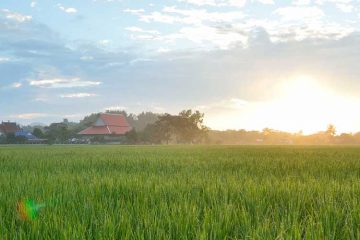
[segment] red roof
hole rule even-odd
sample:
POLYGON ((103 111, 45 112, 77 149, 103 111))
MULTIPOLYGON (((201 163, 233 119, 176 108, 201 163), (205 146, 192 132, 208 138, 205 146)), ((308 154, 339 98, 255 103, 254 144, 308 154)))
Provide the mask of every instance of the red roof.
POLYGON ((119 114, 101 114, 100 116, 100 120, 101 119, 104 121, 105 125, 112 126, 124 126, 128 127, 130 126, 126 120, 126 119, 123 115, 119 114))
POLYGON ((6 134, 10 133, 14 133, 21 130, 19 126, 16 123, 12 122, 2 122, 0 125, 0 132, 2 132, 6 134))
POLYGON ((123 115, 119 114, 101 114, 97 122, 100 121, 101 124, 95 124, 91 127, 88 128, 84 130, 79 133, 81 135, 124 135, 124 134, 132 129, 131 127, 126 120, 126 119, 123 115), (102 124, 100 120, 102 120, 103 124, 102 124))

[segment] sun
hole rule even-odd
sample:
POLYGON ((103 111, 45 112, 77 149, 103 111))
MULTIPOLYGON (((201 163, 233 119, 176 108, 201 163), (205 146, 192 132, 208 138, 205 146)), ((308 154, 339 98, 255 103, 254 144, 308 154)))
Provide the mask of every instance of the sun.
POLYGON ((272 103, 274 109, 275 115, 273 115, 274 121, 279 128, 294 132, 302 130, 301 131, 308 133, 323 129, 327 124, 331 122, 332 104, 335 98, 336 98, 330 90, 320 84, 318 80, 313 77, 305 75, 301 75, 284 81, 280 88, 279 97, 272 103))
POLYGON ((329 124, 335 125, 338 132, 346 132, 357 131, 360 127, 360 114, 357 110, 360 105, 360 98, 341 94, 341 92, 330 85, 327 79, 316 78, 310 75, 299 75, 279 81, 274 91, 273 98, 261 101, 248 101, 235 108, 220 113, 213 111, 211 126, 220 129, 247 129, 260 131, 266 127, 278 130, 296 133, 301 132, 305 134, 310 134, 325 130, 329 124))
POLYGON ((309 100, 316 101, 319 99, 319 95, 329 94, 328 93, 328 92, 325 88, 320 85, 316 79, 310 76, 302 75, 289 80, 284 81, 284 82, 281 89, 282 91, 282 95, 287 98, 288 98, 293 101, 296 100, 309 100))

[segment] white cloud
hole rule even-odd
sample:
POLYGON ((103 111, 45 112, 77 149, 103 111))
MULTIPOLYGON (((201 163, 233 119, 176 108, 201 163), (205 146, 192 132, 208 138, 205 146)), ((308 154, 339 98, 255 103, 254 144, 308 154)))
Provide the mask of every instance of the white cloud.
POLYGON ((295 0, 294 2, 293 0, 293 5, 301 6, 304 5, 309 5, 311 2, 311 0, 295 0))
POLYGON ((84 55, 86 56, 81 56, 80 59, 84 61, 89 61, 94 60, 94 57, 92 56, 88 56, 84 55))
POLYGON ((33 101, 38 102, 48 102, 49 100, 47 97, 39 96, 35 98, 34 97, 33 101))
POLYGON ((103 39, 103 40, 98 41, 99 44, 104 46, 110 44, 111 42, 111 41, 107 39, 103 39))
POLYGON ((98 96, 97 94, 89 93, 73 93, 71 94, 64 94, 59 96, 62 98, 80 98, 93 97, 98 96))
POLYGON ((296 6, 298 7, 290 6, 288 7, 284 7, 276 9, 273 13, 280 16, 282 21, 302 21, 312 19, 317 19, 321 18, 325 15, 323 11, 320 8, 316 7, 304 7, 296 6))
POLYGON ((179 0, 179 2, 184 2, 192 4, 199 6, 209 5, 212 6, 216 6, 217 4, 216 0, 179 0))
POLYGON ((47 117, 52 115, 45 113, 22 113, 24 114, 13 115, 9 117, 14 118, 28 120, 33 119, 47 117))
POLYGON ((346 13, 354 12, 356 4, 354 2, 356 1, 352 0, 315 0, 316 4, 321 5, 325 5, 323 4, 329 3, 333 4, 340 10, 346 13))
POLYGON ((228 110, 238 110, 242 109, 248 105, 250 103, 247 101, 242 99, 236 98, 228 98, 230 99, 226 99, 216 102, 205 105, 200 105, 193 108, 204 111, 206 110, 210 110, 219 111, 227 109, 228 110))
POLYGON ((141 40, 162 40, 160 32, 156 30, 145 30, 141 28, 133 26, 132 27, 128 27, 124 29, 132 33, 131 36, 132 39, 141 40))
POLYGON ((128 9, 124 9, 123 12, 130 13, 136 15, 146 12, 145 11, 144 9, 132 9, 126 8, 128 9))
POLYGON ((333 39, 337 40, 347 36, 356 30, 353 27, 339 23, 325 22, 317 20, 309 20, 289 22, 284 22, 264 20, 251 20, 246 23, 242 24, 235 24, 232 26, 236 29, 242 29, 246 32, 250 33, 253 29, 260 28, 266 30, 266 34, 268 34, 271 41, 276 42, 301 41, 307 39, 333 39))
MULTIPOLYGON (((343 24, 339 24, 324 20, 325 14, 322 9, 316 6, 289 6, 276 9, 272 14, 280 16, 280 20, 262 20, 250 18, 239 11, 215 12, 209 12, 205 9, 181 9, 173 6, 171 7, 165 7, 159 12, 154 12, 147 14, 139 14, 139 20, 149 23, 156 22, 171 24, 178 23, 186 25, 177 30, 177 32, 165 35, 161 35, 158 31, 154 30, 147 31, 137 27, 129 27, 127 30, 137 34, 130 36, 134 39, 141 40, 157 40, 167 42, 172 42, 175 40, 185 39, 190 41, 203 47, 214 47, 222 49, 228 49, 239 44, 246 47, 249 36, 254 29, 263 28, 269 33, 271 41, 275 42, 282 41, 300 41, 309 38, 328 38, 339 39, 353 32, 354 28, 343 24)), ((192 1, 189 3, 203 5, 217 4, 220 2, 206 1, 192 1)), ((263 0, 262 3, 271 4, 273 1, 263 0)))
POLYGON ((240 8, 245 6, 246 2, 246 0, 229 0, 229 3, 227 3, 231 6, 237 7, 241 7, 240 8))
POLYGON ((83 87, 99 86, 102 82, 96 81, 88 81, 82 80, 79 78, 68 78, 70 79, 62 78, 55 78, 53 79, 32 80, 29 80, 29 84, 32 86, 44 88, 66 88, 83 87))
POLYGON ((270 5, 275 4, 273 0, 254 0, 256 1, 263 4, 270 5))
POLYGON ((167 53, 171 51, 169 48, 168 48, 161 47, 157 49, 157 52, 160 53, 167 53))
POLYGON ((22 83, 18 82, 16 82, 12 84, 11 87, 14 88, 18 88, 22 87, 22 83))
POLYGON ((343 4, 347 4, 353 2, 353 0, 315 0, 315 3, 321 5, 328 3, 339 4, 337 3, 343 4))
POLYGON ((169 23, 167 24, 179 23, 191 25, 199 25, 205 23, 205 22, 210 23, 230 23, 236 20, 243 19, 245 15, 239 11, 217 12, 209 12, 205 9, 180 9, 174 6, 171 7, 164 7, 161 12, 153 12, 149 14, 142 14, 139 16, 139 20, 147 23, 154 22, 169 23))
POLYGON ((217 28, 205 26, 197 26, 195 27, 186 27, 182 28, 179 32, 184 38, 198 44, 204 45, 208 43, 221 49, 228 49, 232 46, 238 43, 243 43, 241 44, 246 45, 248 38, 246 35, 233 31, 223 31, 217 28))
POLYGON ((147 33, 157 35, 161 34, 160 33, 160 32, 156 30, 145 30, 141 28, 133 26, 131 27, 126 27, 125 30, 132 32, 143 33, 147 33))
POLYGON ((77 9, 76 9, 72 7, 68 7, 70 8, 65 7, 60 4, 58 4, 59 9, 66 13, 70 14, 74 14, 77 13, 77 9))
POLYGON ((339 4, 336 4, 336 7, 342 11, 346 13, 349 13, 353 11, 354 10, 354 6, 352 5, 345 4, 341 3, 337 3, 339 4))
POLYGON ((242 7, 246 4, 247 1, 245 0, 179 0, 180 2, 184 2, 195 5, 200 6, 205 6, 205 5, 222 7, 225 6, 242 7))
POLYGON ((12 83, 8 85, 0 85, 0 89, 14 89, 22 87, 23 84, 19 82, 15 82, 13 83, 12 83))
POLYGON ((32 8, 36 7, 37 3, 36 1, 32 1, 30 4, 30 5, 32 8))
POLYGON ((132 65, 139 63, 146 62, 150 62, 154 61, 153 59, 141 58, 138 58, 131 60, 130 63, 132 65))
MULTIPOLYGON (((261 28, 265 29, 270 36, 270 40, 274 42, 285 41, 301 41, 307 39, 339 39, 352 33, 355 29, 351 22, 343 23, 331 21, 325 14, 324 10, 315 4, 323 4, 326 0, 318 0, 313 2, 310 0, 298 0, 287 6, 276 9, 271 17, 264 19, 260 19, 248 16, 241 11, 210 11, 206 9, 189 9, 179 8, 175 6, 165 7, 161 10, 148 13, 142 12, 136 12, 139 20, 148 23, 153 22, 171 24, 180 24, 176 31, 165 35, 161 34, 156 30, 146 30, 136 27, 127 28, 127 30, 132 32, 131 38, 138 40, 156 40, 174 44, 175 40, 188 40, 199 45, 204 49, 210 46, 225 49, 235 46, 239 43, 243 46, 247 46, 247 40, 254 30, 261 28), (316 5, 309 5, 312 3, 316 5)), ((178 1, 200 6, 210 5, 215 6, 245 5, 246 1, 214 0, 180 0, 178 1)), ((352 0, 327 0, 336 5, 344 11, 353 11, 349 5, 352 0)), ((274 4, 274 0, 251 0, 250 2, 258 2, 264 4, 274 4)))
POLYGON ((0 63, 2 63, 9 62, 11 59, 7 57, 0 57, 0 63))
POLYGON ((18 22, 21 23, 28 21, 30 21, 32 20, 32 16, 28 15, 23 15, 19 13, 13 12, 9 11, 11 10, 6 9, 2 9, 1 12, 3 12, 3 13, 7 19, 13 20, 18 22))
POLYGON ((216 26, 217 25, 221 26, 226 23, 230 24, 233 22, 244 18, 244 14, 240 11, 218 12, 209 12, 205 9, 180 9, 174 6, 170 7, 164 7, 161 12, 153 12, 149 14, 145 14, 139 15, 139 20, 150 23, 151 22, 158 22, 170 24, 177 23, 185 24, 190 26, 183 27, 178 30, 178 32, 166 35, 161 35, 157 30, 146 30, 136 27, 127 28, 128 31, 133 31, 131 32, 140 34, 131 37, 135 39, 150 40, 159 40, 167 42, 171 42, 177 39, 185 39, 198 44, 206 44, 218 47, 222 49, 226 49, 238 42, 245 44, 247 39, 241 32, 230 32, 216 26))
POLYGON ((121 106, 112 106, 104 108, 104 111, 123 111, 127 109, 127 107, 121 106))
POLYGON ((123 0, 91 0, 94 2, 103 2, 108 3, 119 2, 123 2, 123 0))

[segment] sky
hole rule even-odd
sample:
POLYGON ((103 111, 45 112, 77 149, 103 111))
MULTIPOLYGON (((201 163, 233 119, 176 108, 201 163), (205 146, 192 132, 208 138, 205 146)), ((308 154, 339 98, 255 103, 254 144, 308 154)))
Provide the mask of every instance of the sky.
POLYGON ((176 113, 184 109, 196 109, 205 113, 205 123, 212 129, 237 129, 260 130, 266 127, 285 131, 310 133, 326 129, 327 124, 334 124, 340 132, 360 132, 360 67, 360 0, 194 0, 139 0, 135 1, 125 0, 24 0, 20 1, 2 0, 0 4, 0 120, 16 121, 22 124, 60 122, 64 117, 76 122, 91 113, 112 110, 124 110, 134 113, 145 111, 176 113))

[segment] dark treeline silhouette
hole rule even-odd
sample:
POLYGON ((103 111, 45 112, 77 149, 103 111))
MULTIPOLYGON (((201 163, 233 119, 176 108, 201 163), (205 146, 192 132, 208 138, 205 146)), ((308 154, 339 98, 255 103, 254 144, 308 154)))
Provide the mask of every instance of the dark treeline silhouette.
POLYGON ((309 145, 348 144, 360 144, 360 132, 355 134, 347 133, 342 133, 336 136, 336 129, 334 125, 329 125, 325 131, 321 131, 313 134, 305 135, 301 132, 297 133, 290 133, 282 131, 266 128, 261 131, 232 130, 220 131, 209 131, 209 138, 213 143, 218 144, 286 144, 309 145))
MULTIPOLYGON (((197 111, 185 110, 176 115, 166 114, 160 114, 149 112, 143 112, 139 114, 130 114, 125 111, 106 111, 110 113, 123 114, 128 122, 133 128, 130 132, 126 133, 124 143, 129 144, 225 144, 264 145, 266 144, 271 145, 275 144, 286 145, 290 144, 305 145, 340 144, 360 144, 360 132, 355 134, 347 133, 336 134, 336 127, 330 124, 325 131, 321 131, 310 135, 305 135, 301 132, 297 133, 292 133, 266 128, 261 131, 233 130, 220 131, 216 130, 211 130, 204 125, 204 114, 197 111)), ((77 134, 88 127, 93 125, 101 113, 95 113, 85 117, 79 122, 71 122, 66 119, 58 123, 53 123, 48 126, 24 126, 23 130, 30 132, 39 139, 46 139, 48 143, 88 143, 89 139, 85 140, 77 134)), ((11 134, 8 136, 0 136, 0 143, 19 144, 27 142, 22 138, 16 137, 11 134)))

